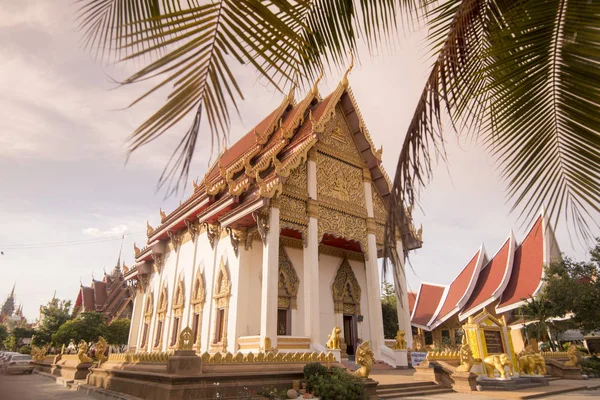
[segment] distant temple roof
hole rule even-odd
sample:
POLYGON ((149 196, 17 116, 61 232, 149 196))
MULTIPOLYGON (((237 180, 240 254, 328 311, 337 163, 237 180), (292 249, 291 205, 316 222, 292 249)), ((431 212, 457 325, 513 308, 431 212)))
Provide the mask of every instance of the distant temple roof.
POLYGON ((526 300, 536 295, 542 287, 544 274, 543 266, 550 263, 552 259, 561 255, 553 232, 542 211, 521 244, 517 246, 512 232, 495 255, 488 262, 483 244, 451 283, 445 286, 430 284, 421 284, 411 319, 413 325, 428 330, 435 329, 456 314, 461 321, 486 307, 495 307, 495 313, 505 313, 520 307, 526 300))
POLYGON ((92 280, 91 287, 81 285, 74 307, 74 314, 77 315, 82 312, 102 312, 109 321, 115 318, 131 318, 130 314, 133 300, 134 290, 125 282, 123 274, 118 264, 109 275, 105 273, 102 281, 92 280))

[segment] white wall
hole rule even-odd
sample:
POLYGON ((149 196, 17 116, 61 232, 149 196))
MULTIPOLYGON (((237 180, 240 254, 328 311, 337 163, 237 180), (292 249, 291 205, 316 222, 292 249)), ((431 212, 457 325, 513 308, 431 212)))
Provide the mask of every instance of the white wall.
POLYGON ((292 311, 292 319, 291 323, 292 327, 292 336, 304 336, 304 288, 303 275, 304 277, 303 268, 303 249, 286 247, 285 249, 292 264, 297 274, 300 281, 297 296, 297 309, 292 311))
MULTIPOLYGON (((252 247, 247 251, 240 247, 240 252, 241 258, 239 276, 237 310, 237 337, 243 336, 260 335, 261 286, 261 278, 262 256, 263 248, 262 241, 258 240, 253 242, 252 247)), ((238 348, 236 343, 236 350, 238 348)))

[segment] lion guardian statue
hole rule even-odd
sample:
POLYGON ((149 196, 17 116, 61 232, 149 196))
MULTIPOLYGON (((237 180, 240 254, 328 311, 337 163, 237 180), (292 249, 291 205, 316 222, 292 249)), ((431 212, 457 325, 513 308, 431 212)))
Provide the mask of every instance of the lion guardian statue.
POLYGON ((332 331, 332 333, 328 335, 328 340, 325 346, 329 349, 340 349, 341 347, 340 342, 341 344, 340 336, 341 330, 339 326, 335 326, 332 331))

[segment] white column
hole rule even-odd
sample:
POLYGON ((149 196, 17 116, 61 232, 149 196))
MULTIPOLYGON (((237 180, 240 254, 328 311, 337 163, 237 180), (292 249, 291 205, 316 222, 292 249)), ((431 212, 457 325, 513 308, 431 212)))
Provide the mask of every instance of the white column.
POLYGON ((309 159, 307 162, 307 179, 309 200, 308 205, 308 210, 309 220, 307 232, 307 239, 303 255, 303 277, 304 301, 304 319, 305 335, 311 337, 311 343, 314 345, 320 345, 320 320, 319 297, 319 266, 318 247, 319 243, 318 232, 318 220, 317 185, 316 162, 315 158, 316 152, 312 151, 309 155, 309 159))
POLYGON ((368 216, 367 223, 367 229, 368 233, 367 240, 368 247, 367 252, 368 259, 365 261, 368 298, 368 308, 370 325, 371 347, 374 353, 376 359, 381 359, 381 353, 380 346, 385 345, 383 326, 383 319, 382 315, 380 287, 377 249, 375 231, 375 223, 372 198, 372 187, 370 175, 366 170, 363 175, 364 179, 365 202, 368 216))
POLYGON ((261 305, 261 313, 260 336, 261 346, 264 346, 264 340, 267 336, 271 341, 271 344, 274 349, 277 345, 277 329, 278 281, 279 235, 280 231, 279 224, 279 208, 271 206, 269 210, 269 229, 266 239, 266 244, 263 249, 262 270, 261 305))
MULTIPOLYGON (((406 281, 404 257, 402 242, 399 240, 397 243, 397 251, 402 265, 392 267, 396 269, 397 273, 394 274, 394 284, 399 290, 401 294, 397 302, 398 329, 404 331, 407 344, 407 348, 412 348, 413 344, 412 328, 411 324, 407 285, 406 281)), ((398 295, 398 290, 396 292, 398 295)))
POLYGON ((136 290, 135 295, 133 309, 129 334, 128 339, 128 351, 137 350, 141 328, 144 324, 140 322, 143 318, 143 310, 142 310, 144 302, 144 294, 140 290, 136 290))

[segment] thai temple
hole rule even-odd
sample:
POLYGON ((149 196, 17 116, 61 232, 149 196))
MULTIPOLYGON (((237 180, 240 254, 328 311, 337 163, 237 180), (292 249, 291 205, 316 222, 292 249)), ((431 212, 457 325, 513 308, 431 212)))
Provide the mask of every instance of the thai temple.
POLYGON ((16 306, 15 297, 15 292, 16 282, 11 291, 0 310, 0 323, 5 323, 11 326, 21 325, 26 324, 26 320, 24 316, 23 317, 22 305, 16 306))
MULTIPOLYGON (((536 220, 523 240, 518 244, 512 231, 497 252, 490 257, 482 244, 466 262, 464 267, 450 284, 445 285, 430 283, 422 283, 417 293, 409 293, 411 316, 415 347, 430 350, 459 345, 462 339, 463 326, 479 314, 484 313, 501 322, 501 325, 515 328, 510 330, 512 345, 517 353, 525 346, 519 329, 523 322, 517 311, 528 299, 535 296, 542 287, 544 275, 544 266, 561 256, 554 233, 543 211, 536 220)), ((504 349, 511 347, 507 345, 504 349)))
MULTIPOLYGON (((73 310, 73 317, 77 316, 82 312, 98 312, 103 314, 109 324, 113 319, 127 318, 131 318, 133 309, 133 301, 135 289, 125 280, 119 255, 118 261, 111 273, 104 273, 102 280, 98 280, 92 279, 91 286, 84 286, 80 283, 80 287, 73 310)), ((123 263, 123 269, 127 271, 127 266, 123 263)))
MULTIPOLYGON (((135 266, 124 271, 125 279, 136 287, 128 350, 137 352, 170 351, 176 348, 182 329, 189 326, 193 332, 193 347, 197 353, 231 352, 254 353, 276 349, 280 352, 324 351, 329 335, 336 326, 341 328, 342 353, 351 357, 360 343, 368 340, 377 360, 386 357, 381 308, 378 260, 382 255, 385 224, 391 185, 381 163, 382 152, 373 143, 348 84, 347 71, 337 88, 324 98, 320 96, 317 81, 309 93, 297 101, 292 90, 273 111, 233 145, 224 150, 200 182, 194 182, 194 193, 170 213, 160 211, 160 225, 147 225, 147 243, 139 248, 135 246, 135 266)), ((404 236, 397 245, 407 251, 421 247, 421 232, 414 229, 408 209, 404 236)), ((409 307, 400 307, 400 328, 410 332, 409 307)), ((403 304, 408 305, 407 291, 403 304)), ((406 282, 395 282, 405 288, 406 282)))

